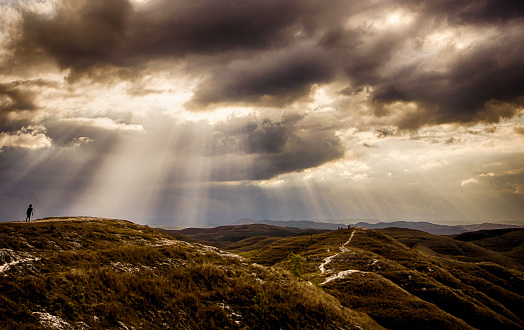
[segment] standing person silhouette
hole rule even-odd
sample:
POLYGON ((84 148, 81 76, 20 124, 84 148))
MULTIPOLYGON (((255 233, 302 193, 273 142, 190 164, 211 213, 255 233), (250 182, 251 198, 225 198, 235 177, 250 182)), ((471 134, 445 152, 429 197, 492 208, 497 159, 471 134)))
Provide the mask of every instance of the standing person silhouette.
POLYGON ((27 215, 25 222, 26 220, 26 222, 30 222, 30 219, 33 214, 33 209, 32 204, 29 204, 29 206, 26 213, 27 215))

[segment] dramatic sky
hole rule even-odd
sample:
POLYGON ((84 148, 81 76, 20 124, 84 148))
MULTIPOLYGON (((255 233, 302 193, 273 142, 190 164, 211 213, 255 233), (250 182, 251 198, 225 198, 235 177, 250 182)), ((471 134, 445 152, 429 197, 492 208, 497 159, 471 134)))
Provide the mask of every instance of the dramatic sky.
POLYGON ((246 217, 254 219, 352 219, 421 220, 444 223, 524 221, 524 2, 520 0, 371 0, 0 0, 0 221, 23 220, 28 203, 35 206, 35 217, 82 215, 128 219, 142 223, 167 225, 223 223, 246 217))

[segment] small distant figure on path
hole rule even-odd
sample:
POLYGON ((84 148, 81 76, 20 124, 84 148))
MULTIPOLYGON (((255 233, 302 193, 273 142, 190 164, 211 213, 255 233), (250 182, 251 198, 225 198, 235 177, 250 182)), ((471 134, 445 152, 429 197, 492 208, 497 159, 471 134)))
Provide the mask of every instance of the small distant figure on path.
POLYGON ((29 206, 26 213, 27 215, 25 222, 26 220, 26 222, 30 222, 30 219, 33 214, 33 209, 32 204, 29 204, 29 206))

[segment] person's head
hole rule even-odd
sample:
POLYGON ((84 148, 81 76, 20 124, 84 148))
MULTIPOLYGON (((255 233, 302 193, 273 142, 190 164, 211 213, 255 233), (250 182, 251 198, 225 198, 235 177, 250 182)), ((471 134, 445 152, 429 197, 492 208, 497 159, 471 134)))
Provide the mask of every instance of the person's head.
POLYGON ((29 207, 32 207, 32 204, 29 204, 29 207))

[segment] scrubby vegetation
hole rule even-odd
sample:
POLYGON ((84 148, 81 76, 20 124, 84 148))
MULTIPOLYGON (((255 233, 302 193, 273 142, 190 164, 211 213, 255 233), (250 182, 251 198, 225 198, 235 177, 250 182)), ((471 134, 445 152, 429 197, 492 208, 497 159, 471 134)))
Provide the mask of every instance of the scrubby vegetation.
POLYGON ((462 329, 476 328, 481 329, 518 329, 524 326, 524 274, 520 262, 470 243, 458 242, 451 238, 408 229, 368 230, 361 227, 315 235, 312 240, 304 237, 285 238, 260 249, 242 254, 263 265, 290 268, 284 257, 291 252, 305 257, 303 278, 313 283, 325 283, 321 287, 349 308, 365 312, 384 327, 392 329, 416 328, 421 329, 449 328, 462 329), (324 265, 325 273, 319 270, 320 265, 324 265))
POLYGON ((281 267, 267 268, 240 257, 209 246, 178 241, 158 230, 125 221, 87 218, 83 219, 52 219, 30 223, 0 223, 0 230, 0 302, 0 329, 40 329, 44 327, 59 329, 153 329, 157 328, 192 329, 359 329, 374 329, 380 327, 368 316, 340 305, 339 301, 320 288, 299 280, 281 267))

